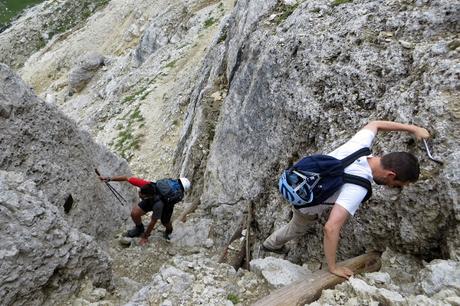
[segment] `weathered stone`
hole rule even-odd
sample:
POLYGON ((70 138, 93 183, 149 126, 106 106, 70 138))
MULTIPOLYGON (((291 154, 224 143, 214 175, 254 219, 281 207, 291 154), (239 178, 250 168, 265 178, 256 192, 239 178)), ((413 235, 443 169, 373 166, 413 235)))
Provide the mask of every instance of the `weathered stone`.
POLYGON ((151 304, 160 305, 163 303, 172 303, 172 305, 186 304, 195 305, 201 304, 206 305, 227 305, 231 301, 238 301, 246 303, 254 302, 256 297, 267 292, 266 288, 255 273, 249 272, 241 269, 236 274, 233 268, 225 264, 218 264, 215 259, 208 258, 202 249, 202 253, 188 256, 176 255, 163 265, 159 272, 153 276, 152 282, 136 293, 128 305, 147 305, 151 304))
POLYGON ((450 289, 455 290, 457 295, 460 296, 460 263, 455 261, 449 260, 434 260, 427 265, 425 269, 421 270, 417 276, 417 282, 421 291, 426 295, 431 296, 443 289, 450 289))
POLYGON ((111 264, 107 254, 103 252, 91 237, 74 229, 55 205, 51 203, 45 193, 36 186, 32 179, 20 173, 0 170, 0 230, 2 243, 0 245, 0 294, 3 305, 41 305, 66 300, 79 289, 83 278, 88 277, 95 285, 108 287, 111 283, 111 264))
POLYGON ((370 281, 370 283, 371 285, 376 284, 387 284, 391 283, 391 278, 389 274, 387 273, 379 272, 375 272, 373 273, 367 273, 366 276, 370 281))
POLYGON ((123 247, 127 247, 131 246, 132 242, 133 244, 133 239, 128 237, 122 237, 118 239, 119 244, 123 246, 123 247))
POLYGON ((445 302, 453 306, 460 306, 460 297, 456 296, 451 296, 453 297, 449 297, 445 299, 445 302))
POLYGON ((92 302, 96 302, 101 300, 105 298, 107 294, 107 291, 103 288, 97 288, 93 290, 91 294, 91 300, 92 302))
POLYGON ((420 295, 416 295, 418 296, 411 296, 407 299, 408 301, 408 305, 412 305, 431 306, 450 306, 449 304, 442 302, 438 300, 434 300, 426 296, 420 295))
POLYGON ((208 238, 210 230, 211 220, 199 218, 200 219, 193 220, 191 219, 184 223, 180 222, 175 223, 174 230, 171 236, 171 242, 178 245, 184 247, 205 246, 213 241, 208 242, 208 238))
POLYGON ((250 262, 251 271, 261 274, 267 281, 271 285, 276 288, 279 288, 290 284, 298 280, 307 278, 311 276, 311 272, 302 267, 294 264, 286 260, 281 259, 272 257, 266 257, 262 259, 255 259, 250 262))
POLYGON ((84 55, 77 60, 77 65, 70 71, 68 76, 70 89, 77 92, 82 90, 95 74, 97 70, 100 66, 104 65, 104 57, 100 54, 96 52, 91 52, 84 55))

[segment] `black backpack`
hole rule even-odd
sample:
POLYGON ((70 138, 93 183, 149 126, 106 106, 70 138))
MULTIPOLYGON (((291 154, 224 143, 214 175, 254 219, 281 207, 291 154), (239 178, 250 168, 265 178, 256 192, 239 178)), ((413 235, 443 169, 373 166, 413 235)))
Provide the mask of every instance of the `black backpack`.
POLYGON ((296 208, 310 207, 321 204, 331 196, 345 183, 352 183, 363 187, 367 189, 367 194, 362 202, 368 200, 372 194, 371 183, 366 179, 358 176, 345 173, 344 169, 360 157, 371 154, 370 148, 363 148, 340 160, 328 155, 314 155, 306 156, 284 172, 280 178, 279 183, 279 190, 283 197, 291 203, 296 208))
POLYGON ((164 203, 172 205, 177 203, 181 201, 184 196, 184 192, 183 188, 178 180, 172 179, 163 179, 156 181, 155 186, 158 193, 160 197, 164 203))

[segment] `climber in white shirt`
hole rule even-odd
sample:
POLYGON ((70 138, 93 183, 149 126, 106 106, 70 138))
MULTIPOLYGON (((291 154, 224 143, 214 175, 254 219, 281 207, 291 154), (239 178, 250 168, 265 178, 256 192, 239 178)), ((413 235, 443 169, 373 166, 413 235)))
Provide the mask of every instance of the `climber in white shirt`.
MULTIPOLYGON (((311 224, 318 220, 318 214, 327 207, 327 203, 334 204, 324 228, 324 251, 329 270, 333 274, 347 278, 354 274, 350 269, 336 265, 336 252, 339 240, 340 230, 349 217, 354 215, 367 193, 367 189, 361 186, 349 183, 345 183, 335 194, 325 201, 325 204, 302 208, 292 208, 293 216, 290 222, 270 235, 263 243, 263 248, 268 251, 275 252, 283 252, 285 243, 295 238, 303 236, 311 224)), ((393 152, 380 157, 370 155, 358 158, 352 164, 345 168, 345 173, 358 176, 381 185, 400 188, 412 182, 417 181, 420 172, 417 158, 408 152, 393 152)), ((417 139, 426 138, 430 136, 427 130, 418 126, 387 121, 372 121, 357 133, 346 143, 327 155, 341 159, 362 148, 370 148, 374 138, 379 131, 403 131, 413 133, 417 139)))

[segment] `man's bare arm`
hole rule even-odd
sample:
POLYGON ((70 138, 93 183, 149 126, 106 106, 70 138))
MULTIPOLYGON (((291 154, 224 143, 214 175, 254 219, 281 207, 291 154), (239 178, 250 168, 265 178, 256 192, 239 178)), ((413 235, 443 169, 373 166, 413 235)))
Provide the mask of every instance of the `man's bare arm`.
POLYGON ((148 239, 158 219, 157 219, 152 216, 149 224, 147 228, 143 234, 139 237, 141 238, 139 243, 140 243, 141 247, 142 246, 148 243, 148 239))
POLYGON ((353 275, 353 273, 349 268, 336 266, 336 253, 340 235, 341 228, 348 218, 349 214, 347 210, 341 206, 337 204, 335 204, 326 223, 324 227, 324 251, 329 271, 334 274, 342 277, 347 278, 353 275))
POLYGON ((417 139, 427 138, 431 137, 430 136, 429 132, 424 128, 416 126, 417 125, 399 123, 390 121, 382 121, 378 120, 376 121, 372 121, 365 126, 364 125, 364 129, 368 129, 372 131, 376 134, 380 131, 403 131, 411 133, 415 135, 417 139))
POLYGON ((103 181, 107 181, 105 182, 112 181, 128 181, 128 177, 126 176, 114 176, 110 177, 100 176, 99 178, 103 181))

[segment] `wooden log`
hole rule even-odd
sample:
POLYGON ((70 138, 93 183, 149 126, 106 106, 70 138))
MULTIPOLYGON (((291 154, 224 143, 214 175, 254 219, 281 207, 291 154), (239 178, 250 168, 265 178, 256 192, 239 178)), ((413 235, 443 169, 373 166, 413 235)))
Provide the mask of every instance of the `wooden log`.
POLYGON ((242 265, 244 261, 246 256, 246 252, 245 247, 247 237, 242 241, 241 240, 240 245, 238 249, 239 250, 237 254, 231 258, 229 260, 228 264, 232 266, 235 270, 238 270, 242 265))
MULTIPOLYGON (((282 306, 287 305, 291 306, 296 305, 303 305, 314 302, 316 300, 321 296, 322 290, 332 288, 347 279, 339 277, 330 273, 326 270, 320 270, 313 273, 313 275, 307 279, 297 281, 280 289, 275 290, 269 295, 261 299, 254 304, 254 306, 282 306)), ((381 266, 380 253, 376 252, 371 252, 360 256, 343 261, 338 264, 340 266, 345 266, 351 269, 356 274, 366 272, 374 272, 379 270, 381 266)))
POLYGON ((250 251, 251 243, 250 237, 251 233, 251 227, 253 210, 253 206, 251 200, 248 204, 248 212, 246 226, 246 242, 245 249, 246 253, 245 258, 245 269, 249 271, 250 269, 249 263, 251 259, 251 255, 250 251))
POLYGON ((224 248, 218 261, 220 263, 226 262, 225 261, 225 259, 227 255, 228 249, 230 245, 233 241, 242 237, 242 232, 244 225, 244 218, 243 216, 240 220, 240 222, 237 228, 232 236, 229 241, 224 248))

